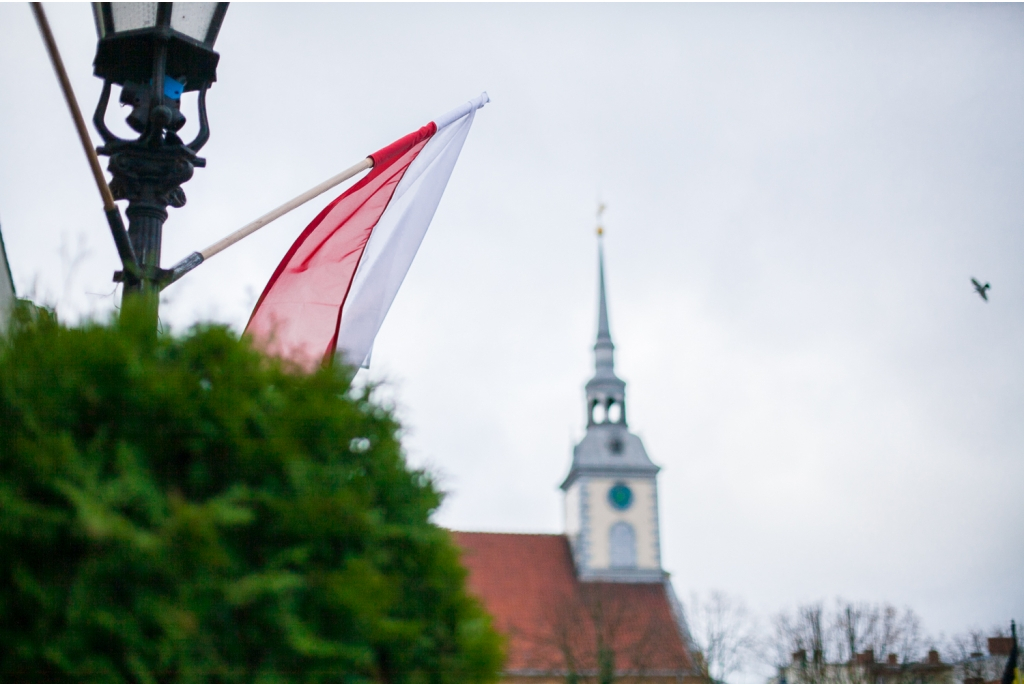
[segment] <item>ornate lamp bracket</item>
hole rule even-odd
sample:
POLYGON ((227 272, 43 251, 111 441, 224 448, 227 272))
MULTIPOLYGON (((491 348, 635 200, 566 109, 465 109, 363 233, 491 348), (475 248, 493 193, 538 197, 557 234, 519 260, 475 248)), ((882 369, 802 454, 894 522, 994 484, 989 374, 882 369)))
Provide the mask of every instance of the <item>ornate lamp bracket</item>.
POLYGON ((178 101, 150 106, 160 101, 134 84, 126 84, 122 89, 121 103, 134 106, 127 122, 135 128, 142 128, 140 136, 133 140, 123 139, 111 132, 105 122, 112 84, 106 80, 92 121, 104 142, 96 151, 110 158, 108 169, 112 177, 110 187, 115 199, 128 201, 129 237, 140 262, 141 278, 135 279, 118 270, 113 280, 125 283, 126 290, 161 289, 171 281, 171 271, 159 268, 163 224, 168 216, 167 207, 181 208, 186 204, 187 198, 181 186, 192 178, 195 167, 204 167, 207 161, 196 154, 209 139, 210 132, 206 104, 206 94, 210 84, 204 84, 198 91, 199 132, 194 140, 187 144, 183 143, 176 133, 186 121, 178 109, 178 101))

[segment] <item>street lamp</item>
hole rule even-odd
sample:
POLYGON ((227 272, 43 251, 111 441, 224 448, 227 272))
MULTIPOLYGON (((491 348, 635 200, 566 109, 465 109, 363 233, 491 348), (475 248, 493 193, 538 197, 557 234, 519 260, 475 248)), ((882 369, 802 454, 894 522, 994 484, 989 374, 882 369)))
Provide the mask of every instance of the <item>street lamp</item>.
POLYGON ((128 268, 115 274, 115 280, 123 282, 125 298, 140 294, 151 297, 151 316, 155 316, 159 290, 174 279, 171 271, 160 268, 162 228, 167 216, 167 206, 179 208, 187 202, 181 185, 191 178, 195 167, 205 167, 205 159, 196 156, 210 136, 205 102, 207 90, 215 80, 219 55, 212 49, 229 3, 181 3, 175 2, 129 3, 92 3, 99 37, 93 74, 105 80, 93 121, 105 144, 96 151, 111 158, 108 167, 113 178, 109 186, 114 198, 127 200, 128 234, 138 262, 137 274, 128 268), (121 86, 120 102, 133 108, 125 121, 140 135, 131 141, 115 136, 104 123, 112 84, 121 86), (199 131, 195 139, 186 144, 177 135, 186 120, 180 109, 181 94, 198 90, 199 131))

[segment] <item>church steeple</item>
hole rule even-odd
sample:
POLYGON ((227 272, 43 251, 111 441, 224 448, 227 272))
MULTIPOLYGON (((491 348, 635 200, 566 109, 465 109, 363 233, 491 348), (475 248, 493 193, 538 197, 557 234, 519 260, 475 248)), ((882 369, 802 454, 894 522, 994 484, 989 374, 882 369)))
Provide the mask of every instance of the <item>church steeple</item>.
POLYGON ((588 427, 597 424, 610 423, 626 425, 625 408, 625 383, 616 376, 614 370, 614 346, 610 332, 606 290, 603 248, 603 229, 598 226, 598 271, 599 275, 598 328, 596 342, 594 346, 595 360, 595 375, 586 385, 588 416, 588 427))
POLYGON ((566 532, 570 540, 577 573, 582 580, 641 582, 661 582, 664 573, 661 569, 656 477, 660 468, 650 461, 640 439, 628 431, 625 407, 625 382, 616 376, 614 368, 614 347, 610 331, 602 239, 603 229, 598 226, 598 330, 595 345, 595 373, 585 386, 587 406, 587 428, 585 437, 575 448, 569 473, 561 486, 566 495, 566 532))

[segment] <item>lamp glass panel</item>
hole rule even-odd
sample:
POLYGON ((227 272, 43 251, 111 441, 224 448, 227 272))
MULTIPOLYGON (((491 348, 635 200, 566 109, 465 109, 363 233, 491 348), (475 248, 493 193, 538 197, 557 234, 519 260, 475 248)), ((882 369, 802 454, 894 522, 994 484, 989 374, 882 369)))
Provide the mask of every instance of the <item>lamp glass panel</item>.
POLYGON ((113 31, 118 32, 152 27, 156 25, 158 3, 154 2, 148 3, 116 2, 111 4, 111 14, 113 21, 113 31))
POLYGON ((213 20, 218 3, 190 2, 186 3, 176 2, 172 4, 171 28, 204 43, 210 26, 213 20))

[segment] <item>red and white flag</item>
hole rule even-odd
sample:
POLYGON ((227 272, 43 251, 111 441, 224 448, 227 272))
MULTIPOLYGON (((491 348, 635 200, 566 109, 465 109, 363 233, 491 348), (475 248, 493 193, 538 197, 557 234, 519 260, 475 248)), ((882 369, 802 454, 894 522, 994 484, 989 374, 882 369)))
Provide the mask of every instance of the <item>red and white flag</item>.
POLYGON ((246 330, 265 351, 294 361, 307 368, 330 362, 339 348, 348 364, 368 366, 374 339, 402 283, 435 212, 474 119, 475 111, 490 100, 484 94, 373 154, 373 170, 329 204, 303 231, 280 263, 257 302, 246 330))

